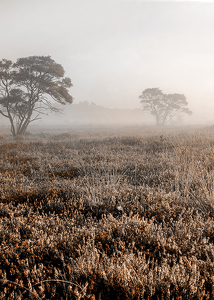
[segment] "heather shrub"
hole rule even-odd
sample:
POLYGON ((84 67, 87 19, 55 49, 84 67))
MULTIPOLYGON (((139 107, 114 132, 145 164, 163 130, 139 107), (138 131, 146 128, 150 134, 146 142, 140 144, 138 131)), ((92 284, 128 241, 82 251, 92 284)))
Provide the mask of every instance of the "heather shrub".
POLYGON ((0 299, 150 299, 214 299, 214 229, 213 172, 214 168, 213 129, 169 130, 164 132, 138 128, 136 132, 130 128, 130 136, 125 132, 119 131, 115 133, 97 130, 90 136, 81 131, 77 135, 70 132, 62 133, 30 134, 28 140, 1 141, 0 149, 0 299))

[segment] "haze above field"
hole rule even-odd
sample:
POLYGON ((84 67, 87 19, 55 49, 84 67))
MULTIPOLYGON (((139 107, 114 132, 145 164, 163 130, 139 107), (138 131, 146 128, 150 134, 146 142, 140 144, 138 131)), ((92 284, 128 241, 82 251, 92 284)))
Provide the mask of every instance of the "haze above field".
POLYGON ((4 58, 14 60, 18 58, 34 55, 50 55, 58 63, 62 64, 66 72, 66 76, 70 77, 74 85, 71 91, 76 103, 87 101, 111 108, 140 108, 139 96, 144 89, 151 87, 160 87, 164 93, 176 93, 185 94, 189 103, 189 107, 194 113, 192 119, 210 121, 214 112, 214 40, 213 36, 214 28, 214 1, 180 1, 100 0, 45 0, 41 1, 31 0, 0 0, 1 8, 0 12, 1 38, 0 59, 4 58))

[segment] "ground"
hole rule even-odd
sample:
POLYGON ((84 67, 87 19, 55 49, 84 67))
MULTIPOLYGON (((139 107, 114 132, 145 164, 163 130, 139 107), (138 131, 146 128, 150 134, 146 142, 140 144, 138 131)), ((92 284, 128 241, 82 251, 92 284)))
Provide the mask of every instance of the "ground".
POLYGON ((154 127, 111 127, 78 126, 64 129, 51 128, 41 129, 31 127, 25 136, 13 139, 6 128, 1 128, 0 136, 0 299, 214 299, 214 199, 214 127, 168 128, 158 130, 154 127))

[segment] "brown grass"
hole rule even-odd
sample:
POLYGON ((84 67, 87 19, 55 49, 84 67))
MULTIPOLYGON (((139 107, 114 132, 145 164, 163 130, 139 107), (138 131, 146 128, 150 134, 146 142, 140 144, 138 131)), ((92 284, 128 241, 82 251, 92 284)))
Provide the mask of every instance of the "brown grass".
POLYGON ((5 136, 0 143, 0 299, 170 299, 214 299, 214 129, 210 128, 186 130, 169 130, 165 132, 139 128, 132 129, 132 134, 127 135, 123 132, 95 133, 88 135, 67 133, 47 134, 30 134, 21 140, 12 141, 5 136))

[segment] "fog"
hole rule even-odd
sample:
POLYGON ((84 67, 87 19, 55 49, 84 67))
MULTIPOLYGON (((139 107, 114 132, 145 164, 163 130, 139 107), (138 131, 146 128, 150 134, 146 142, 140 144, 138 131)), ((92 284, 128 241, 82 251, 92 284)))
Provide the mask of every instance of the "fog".
MULTIPOLYGON (((54 115, 50 116, 49 122, 76 122, 77 120, 86 122, 99 121, 99 115, 87 119, 86 115, 72 113, 72 107, 76 110, 79 103, 87 101, 101 107, 118 110, 106 111, 106 122, 116 121, 140 122, 140 102, 139 95, 147 88, 158 87, 165 93, 179 93, 185 95, 193 113, 192 117, 185 117, 185 123, 204 123, 214 121, 214 30, 214 1, 180 1, 100 0, 18 0, 0 0, 1 7, 0 14, 1 36, 0 59, 6 58, 14 61, 18 58, 34 55, 49 55, 64 67, 67 76, 71 78, 73 85, 70 92, 74 98, 74 102, 69 108, 65 107, 65 115, 59 117, 54 115), (107 117, 108 113, 116 117, 107 117)), ((153 122, 152 118, 142 112, 142 122, 153 122)), ((48 122, 47 117, 43 116, 43 122, 48 122)), ((0 124, 5 121, 0 115, 0 124)))

